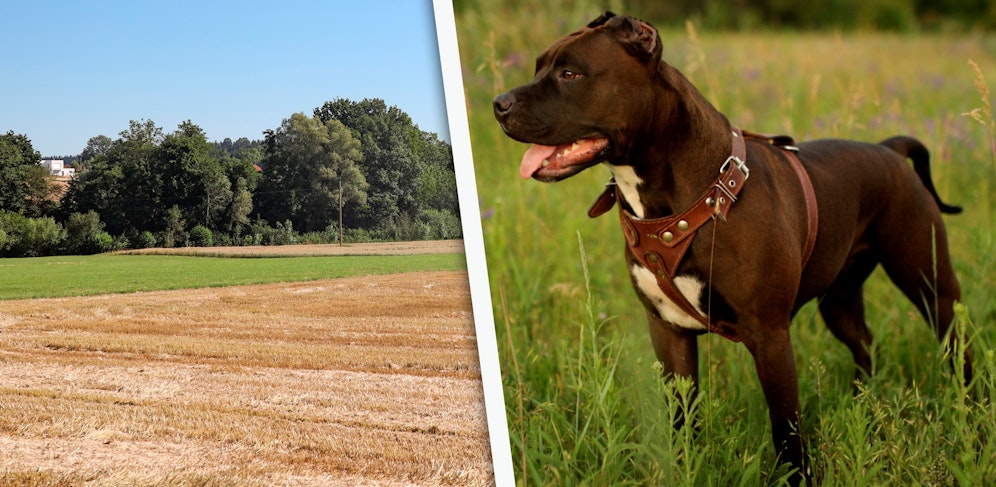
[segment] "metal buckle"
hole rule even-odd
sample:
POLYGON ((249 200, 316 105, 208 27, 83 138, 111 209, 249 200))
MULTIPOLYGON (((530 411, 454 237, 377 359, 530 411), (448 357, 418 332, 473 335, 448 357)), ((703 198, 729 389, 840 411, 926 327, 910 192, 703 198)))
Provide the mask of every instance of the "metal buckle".
POLYGON ((718 206, 716 206, 717 210, 721 206, 726 203, 725 198, 728 198, 731 204, 737 201, 737 198, 729 188, 720 181, 713 186, 718 189, 717 193, 721 193, 718 206))
POLYGON ((725 173, 728 168, 731 161, 735 162, 738 169, 745 174, 745 182, 749 177, 750 172, 745 162, 735 156, 731 155, 723 164, 719 169, 719 173, 721 174, 725 173))

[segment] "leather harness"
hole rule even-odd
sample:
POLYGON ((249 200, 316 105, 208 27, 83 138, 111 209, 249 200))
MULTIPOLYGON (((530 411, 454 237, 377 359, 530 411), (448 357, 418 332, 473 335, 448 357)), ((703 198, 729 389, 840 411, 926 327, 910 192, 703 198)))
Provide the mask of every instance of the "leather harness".
POLYGON ((661 291, 684 312, 698 321, 709 331, 734 341, 741 341, 733 329, 721 326, 699 311, 675 286, 674 281, 680 263, 699 229, 709 221, 718 218, 724 221, 749 176, 746 154, 745 138, 762 141, 782 149, 801 184, 805 197, 807 212, 807 237, 803 252, 802 267, 806 266, 814 246, 818 227, 818 208, 810 178, 795 154, 798 149, 791 138, 786 136, 768 137, 734 128, 732 153, 720 168, 720 175, 712 186, 689 208, 681 213, 653 219, 639 219, 622 205, 624 200, 613 179, 588 212, 589 217, 594 218, 604 214, 618 202, 620 221, 629 249, 639 264, 652 272, 661 291))

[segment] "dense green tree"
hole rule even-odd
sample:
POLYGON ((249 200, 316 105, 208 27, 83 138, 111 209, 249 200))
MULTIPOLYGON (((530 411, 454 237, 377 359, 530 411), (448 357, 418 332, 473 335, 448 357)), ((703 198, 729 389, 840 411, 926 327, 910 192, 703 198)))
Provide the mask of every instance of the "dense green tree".
POLYGON ((229 180, 232 181, 234 191, 234 183, 240 179, 244 179, 245 187, 251 192, 255 191, 260 177, 260 165, 263 159, 263 154, 262 145, 243 149, 239 149, 232 153, 225 153, 219 156, 219 161, 223 168, 229 180))
POLYGON ((85 147, 79 157, 79 162, 84 169, 91 160, 100 155, 106 155, 111 149, 114 142, 111 138, 104 135, 97 135, 89 139, 85 147))
POLYGON ((345 204, 353 204, 360 206, 366 204, 367 198, 366 190, 369 186, 357 163, 362 160, 362 153, 360 149, 360 143, 352 137, 350 132, 340 121, 330 120, 325 125, 329 134, 329 138, 326 144, 326 162, 320 169, 319 175, 323 179, 327 186, 335 191, 339 234, 339 245, 343 243, 344 216, 343 212, 345 204))
POLYGON ((210 247, 214 245, 213 236, 213 232, 206 226, 198 224, 193 227, 189 233, 188 239, 190 246, 201 247, 210 247))
POLYGON ((239 242, 243 231, 250 223, 250 216, 253 210, 252 195, 245 178, 238 178, 234 184, 232 198, 226 214, 224 230, 239 242))
POLYGON ((65 225, 66 234, 65 249, 67 253, 79 255, 100 253, 111 250, 113 244, 111 236, 104 231, 104 225, 96 211, 91 211, 84 213, 74 213, 70 215, 65 225))
POLYGON ((367 205, 362 213, 360 225, 374 231, 378 236, 398 239, 413 238, 439 238, 440 232, 435 232, 429 237, 423 237, 425 228, 439 228, 433 222, 458 220, 459 213, 452 153, 449 144, 438 139, 438 135, 420 130, 406 113, 395 107, 388 107, 381 99, 368 99, 358 102, 337 98, 315 109, 315 115, 324 121, 338 120, 350 128, 356 138, 361 139, 364 149, 364 160, 361 167, 370 186, 367 205))
MULTIPOLYGON (((252 193, 259 175, 253 164, 261 159, 259 149, 245 148, 238 151, 245 152, 244 159, 226 154, 221 161, 215 155, 215 150, 200 127, 188 120, 180 123, 175 131, 167 135, 151 121, 131 122, 128 129, 104 151, 94 149, 86 170, 72 183, 64 201, 68 211, 83 213, 95 210, 112 234, 136 236, 143 231, 164 232, 172 220, 168 212, 175 207, 182 221, 202 225, 213 230, 231 231, 248 224, 247 215, 251 208, 245 206, 246 194, 240 194, 242 207, 232 208, 236 190, 252 193), (230 222, 227 218, 236 218, 236 222, 230 222)), ((94 137, 87 149, 104 146, 102 139, 94 137)))
POLYGON ((217 159, 212 156, 212 147, 201 128, 188 120, 179 124, 178 129, 165 137, 155 152, 154 158, 157 175, 153 180, 159 182, 162 186, 153 192, 164 203, 157 206, 162 209, 167 204, 177 205, 186 221, 191 223, 196 222, 208 228, 220 228, 225 226, 224 217, 232 198, 232 188, 224 169, 217 159))
POLYGON ((283 218, 289 220, 297 230, 306 232, 323 230, 332 223, 341 193, 345 207, 363 204, 365 182, 356 164, 361 158, 360 144, 340 123, 324 123, 316 117, 309 117, 302 113, 296 113, 284 121, 278 129, 265 132, 265 156, 262 162, 263 172, 258 195, 258 212, 271 222, 279 222, 283 218))
POLYGON ((459 215, 459 206, 452 152, 449 144, 441 140, 434 134, 420 131, 416 129, 411 131, 410 138, 414 153, 419 163, 419 172, 417 190, 417 204, 422 212, 429 208, 441 211, 446 211, 454 215, 459 215))
POLYGON ((129 130, 122 131, 119 138, 113 144, 107 155, 108 164, 121 178, 115 189, 116 194, 110 195, 106 202, 96 204, 103 206, 103 211, 96 209, 112 234, 119 235, 146 227, 150 221, 158 221, 162 214, 162 202, 159 197, 160 179, 155 157, 156 150, 164 137, 162 129, 150 120, 136 121, 129 121, 129 130))
MULTIPOLYGON (((262 147, 258 146, 236 149, 234 153, 222 153, 219 161, 228 179, 231 183, 232 198, 225 212, 224 223, 220 228, 234 239, 236 243, 240 242, 243 231, 248 227, 253 209, 253 195, 258 185, 260 177, 259 168, 262 161, 262 147)), ((239 141, 248 140, 240 137, 239 141)))
MULTIPOLYGON (((106 225, 106 230, 113 235, 122 235, 146 228, 151 222, 160 221, 162 213, 162 202, 159 197, 159 178, 154 155, 164 137, 161 129, 151 121, 129 121, 129 128, 121 133, 106 149, 93 150, 93 156, 89 159, 84 168, 71 183, 63 202, 64 209, 70 213, 85 213, 94 210, 106 225)), ((102 143, 99 136, 91 139, 94 148, 102 143)))
MULTIPOLYGON (((86 213, 92 211, 97 213, 102 221, 111 221, 110 202, 118 199, 122 190, 121 185, 123 178, 120 166, 112 165, 105 154, 96 156, 86 165, 86 169, 78 173, 76 177, 70 181, 69 187, 62 201, 63 209, 69 213, 86 213)), ((120 228, 116 226, 111 226, 106 229, 111 232, 120 233, 120 228)))
POLYGON ((187 240, 186 223, 183 219, 181 210, 177 205, 173 205, 165 212, 164 227, 160 241, 164 247, 170 248, 185 245, 187 240))
POLYGON ((315 179, 322 146, 327 138, 320 124, 302 113, 296 113, 284 120, 280 127, 275 130, 264 132, 265 155, 262 164, 264 172, 260 185, 260 204, 256 205, 260 212, 268 221, 277 222, 283 218, 298 219, 298 227, 308 209, 306 201, 312 191, 311 182, 315 179))
POLYGON ((50 192, 48 172, 40 164, 41 158, 39 153, 35 150, 27 136, 10 131, 5 134, 0 134, 0 209, 24 214, 28 216, 40 216, 44 211, 46 199, 50 192))
POLYGON ((35 257, 55 254, 63 244, 66 235, 64 229, 51 217, 30 218, 20 213, 0 210, 0 257, 35 257))
POLYGON ((368 99, 358 102, 340 98, 326 103, 313 112, 324 123, 335 119, 351 129, 354 137, 359 139, 363 148, 364 157, 361 167, 369 188, 366 206, 361 210, 359 226, 375 230, 395 232, 408 221, 413 221, 418 212, 417 201, 418 167, 408 141, 409 130, 414 126, 410 117, 397 107, 387 107, 382 99, 368 99))

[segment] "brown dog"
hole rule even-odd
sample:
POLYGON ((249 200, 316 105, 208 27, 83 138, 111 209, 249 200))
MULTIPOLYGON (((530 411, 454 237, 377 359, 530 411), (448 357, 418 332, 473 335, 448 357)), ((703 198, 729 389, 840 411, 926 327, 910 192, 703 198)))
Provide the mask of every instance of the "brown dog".
MULTIPOLYGON (((697 378, 697 336, 710 330, 743 343, 751 353, 768 404, 775 446, 781 460, 796 467, 796 483, 806 474, 806 456, 799 428, 800 409, 796 371, 789 332, 790 319, 804 303, 819 297, 819 309, 832 333, 850 348, 860 374, 871 373, 870 334, 863 317, 862 284, 878 263, 944 339, 953 319, 952 304, 961 294, 952 268, 941 213, 959 211, 940 202, 930 180, 927 150, 915 139, 899 136, 876 145, 842 140, 817 140, 792 147, 789 138, 768 139, 740 132, 698 92, 684 76, 661 59, 661 40, 655 28, 639 20, 608 13, 555 43, 537 58, 534 81, 494 98, 494 112, 504 131, 513 139, 534 144, 521 160, 521 176, 547 182, 562 180, 602 161, 613 171, 614 182, 591 210, 594 217, 618 202, 633 285, 646 308, 653 345, 666 374, 697 378)), ((972 377, 966 355, 966 378, 972 377)))

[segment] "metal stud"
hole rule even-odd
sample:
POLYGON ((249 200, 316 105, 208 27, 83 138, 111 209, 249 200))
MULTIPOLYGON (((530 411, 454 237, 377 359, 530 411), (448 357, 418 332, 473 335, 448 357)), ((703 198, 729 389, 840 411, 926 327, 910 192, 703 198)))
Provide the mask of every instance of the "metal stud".
POLYGON ((674 236, 671 232, 667 231, 662 234, 662 238, 664 242, 670 242, 673 240, 674 236))
POLYGON ((705 202, 707 206, 711 207, 715 206, 716 202, 716 200, 715 198, 710 196, 706 198, 705 202))
POLYGON ((678 230, 684 231, 688 229, 690 227, 689 226, 688 222, 684 220, 680 220, 677 225, 678 230))

